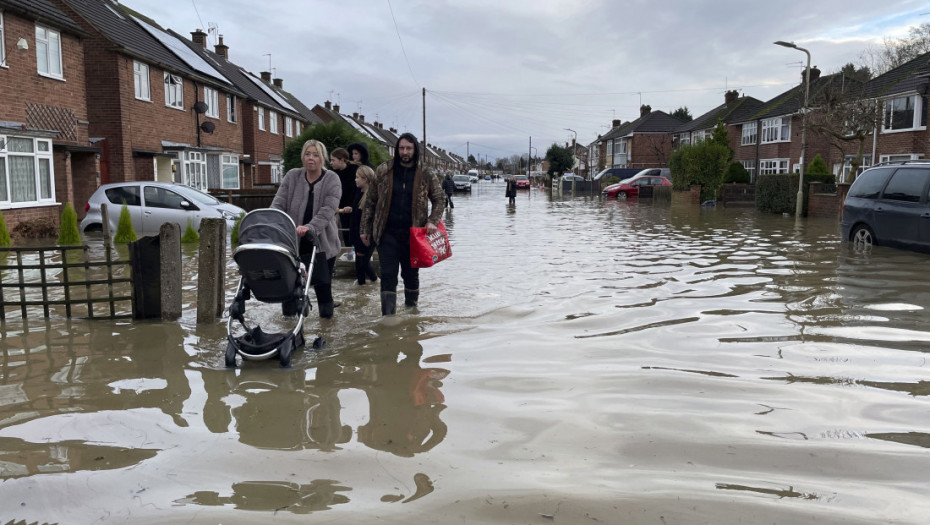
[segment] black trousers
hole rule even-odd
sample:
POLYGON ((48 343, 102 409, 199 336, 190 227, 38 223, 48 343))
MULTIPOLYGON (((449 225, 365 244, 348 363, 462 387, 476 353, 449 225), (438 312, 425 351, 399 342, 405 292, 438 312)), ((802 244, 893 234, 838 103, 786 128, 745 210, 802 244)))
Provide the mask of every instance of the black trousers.
MULTIPOLYGON (((318 304, 330 303, 334 301, 332 293, 332 275, 334 274, 336 257, 333 257, 326 260, 329 271, 329 279, 322 283, 317 284, 313 284, 314 291, 318 304)), ((300 253, 300 259, 308 269, 308 273, 311 272, 310 265, 310 253, 300 253)))
POLYGON ((372 253, 372 247, 364 247, 361 249, 357 246, 355 249, 356 256, 355 261, 355 270, 358 284, 364 284, 367 276, 367 279, 373 282, 377 279, 377 275, 371 263, 372 253))
POLYGON ((446 197, 446 207, 452 209, 450 208, 454 208, 454 204, 452 200, 452 194, 447 194, 446 197))
POLYGON ((410 257, 409 230, 387 230, 382 235, 378 245, 378 250, 381 273, 381 292, 396 292, 398 281, 398 268, 406 290, 419 290, 419 268, 411 268, 410 257))

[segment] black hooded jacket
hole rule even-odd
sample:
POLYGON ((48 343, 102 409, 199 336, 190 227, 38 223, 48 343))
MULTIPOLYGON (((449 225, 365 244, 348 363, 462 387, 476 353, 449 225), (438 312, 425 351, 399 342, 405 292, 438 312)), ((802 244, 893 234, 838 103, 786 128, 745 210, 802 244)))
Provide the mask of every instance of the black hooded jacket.
POLYGON ((367 145, 362 142, 355 143, 349 144, 346 148, 350 155, 350 160, 353 151, 356 150, 360 152, 361 156, 361 165, 365 165, 371 167, 373 170, 374 168, 370 161, 370 157, 367 145))

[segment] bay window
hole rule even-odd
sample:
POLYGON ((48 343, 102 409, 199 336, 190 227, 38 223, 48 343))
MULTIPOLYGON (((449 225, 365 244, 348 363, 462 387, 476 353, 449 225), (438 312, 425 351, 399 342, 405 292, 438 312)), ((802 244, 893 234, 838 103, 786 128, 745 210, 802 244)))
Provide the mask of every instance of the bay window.
POLYGON ((887 100, 884 103, 882 126, 882 131, 885 132, 905 130, 911 130, 919 128, 924 128, 926 125, 926 115, 925 117, 923 98, 917 95, 910 95, 887 100))
POLYGON ((761 143, 786 142, 790 141, 790 117, 777 117, 779 118, 766 119, 762 121, 762 136, 761 143))
POLYGON ((742 132, 741 137, 741 145, 752 145, 756 144, 758 131, 758 126, 756 122, 742 124, 741 128, 742 132))
POLYGON ((0 141, 5 142, 5 148, 0 151, 0 203, 11 205, 54 203, 54 177, 51 140, 22 137, 0 137, 0 141))

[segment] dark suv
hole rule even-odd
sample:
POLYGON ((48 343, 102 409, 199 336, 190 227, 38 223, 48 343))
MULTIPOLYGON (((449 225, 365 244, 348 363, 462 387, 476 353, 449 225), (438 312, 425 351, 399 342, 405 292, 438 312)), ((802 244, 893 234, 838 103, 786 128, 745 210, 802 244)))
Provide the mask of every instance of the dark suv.
POLYGON ((841 228, 843 239, 852 242, 857 249, 866 249, 879 244, 921 251, 930 251, 930 161, 905 161, 879 165, 864 171, 851 186, 844 202, 841 228))

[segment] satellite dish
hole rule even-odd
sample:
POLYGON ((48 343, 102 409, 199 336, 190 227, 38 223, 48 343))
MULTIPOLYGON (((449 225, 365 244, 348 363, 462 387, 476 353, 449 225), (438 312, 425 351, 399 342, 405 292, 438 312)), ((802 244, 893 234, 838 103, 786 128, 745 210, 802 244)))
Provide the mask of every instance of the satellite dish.
POLYGON ((206 112, 208 108, 207 104, 201 101, 197 101, 193 106, 193 110, 197 113, 202 114, 206 112))
POLYGON ((203 122, 200 126, 201 130, 205 131, 204 132, 212 134, 214 132, 215 128, 215 124, 212 122, 206 121, 208 122, 203 122))

